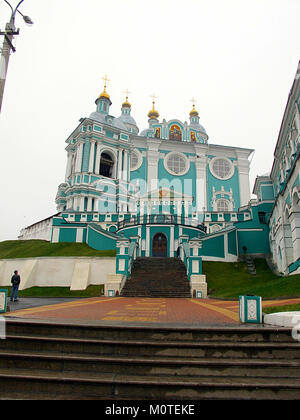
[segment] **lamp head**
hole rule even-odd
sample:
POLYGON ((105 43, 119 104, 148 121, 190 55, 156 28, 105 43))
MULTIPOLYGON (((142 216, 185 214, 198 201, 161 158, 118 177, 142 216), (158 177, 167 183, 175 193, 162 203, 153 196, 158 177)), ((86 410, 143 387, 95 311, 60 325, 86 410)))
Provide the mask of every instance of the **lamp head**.
POLYGON ((35 24, 34 23, 29 16, 23 16, 23 20, 24 20, 26 24, 31 25, 35 24))

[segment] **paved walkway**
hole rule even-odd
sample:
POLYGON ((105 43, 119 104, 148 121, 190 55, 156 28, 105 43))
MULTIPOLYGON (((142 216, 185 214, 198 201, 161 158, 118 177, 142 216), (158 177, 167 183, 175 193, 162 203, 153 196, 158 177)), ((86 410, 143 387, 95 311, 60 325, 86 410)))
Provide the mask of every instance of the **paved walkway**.
MULTIPOLYGON (((80 320, 134 323, 191 324, 203 324, 208 325, 215 324, 239 324, 239 304, 237 300, 197 299, 177 299, 155 298, 151 299, 143 298, 130 298, 116 297, 112 298, 102 297, 84 299, 47 299, 29 302, 29 298, 23 298, 18 302, 11 304, 11 311, 5 315, 9 317, 15 317, 41 319, 80 320)), ((263 308, 269 306, 274 306, 295 303, 300 303, 300 298, 296 299, 289 299, 269 301, 263 301, 263 308)))

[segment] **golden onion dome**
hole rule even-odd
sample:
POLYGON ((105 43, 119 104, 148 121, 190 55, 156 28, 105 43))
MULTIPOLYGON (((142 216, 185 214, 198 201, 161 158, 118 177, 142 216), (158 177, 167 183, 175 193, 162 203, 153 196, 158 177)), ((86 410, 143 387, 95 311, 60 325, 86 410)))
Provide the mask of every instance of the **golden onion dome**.
POLYGON ((197 110, 196 111, 195 106, 193 103, 193 108, 190 112, 189 115, 192 116, 198 116, 199 114, 197 110))
POLYGON ((131 105, 128 101, 128 96, 126 96, 126 100, 122 103, 122 107, 131 107, 131 105))
POLYGON ((102 93, 100 94, 98 99, 103 98, 109 99, 110 101, 110 97, 109 95, 106 91, 106 85, 108 81, 109 83, 109 78, 108 80, 107 75, 105 75, 104 79, 103 77, 104 83, 104 89, 102 93))
POLYGON ((99 96, 99 98, 103 98, 110 99, 110 97, 108 93, 106 91, 106 86, 105 86, 103 91, 99 96))
POLYGON ((159 115, 158 111, 156 111, 154 106, 155 102, 153 100, 153 106, 152 111, 151 109, 148 113, 148 117, 151 119, 156 119, 160 116, 159 115))

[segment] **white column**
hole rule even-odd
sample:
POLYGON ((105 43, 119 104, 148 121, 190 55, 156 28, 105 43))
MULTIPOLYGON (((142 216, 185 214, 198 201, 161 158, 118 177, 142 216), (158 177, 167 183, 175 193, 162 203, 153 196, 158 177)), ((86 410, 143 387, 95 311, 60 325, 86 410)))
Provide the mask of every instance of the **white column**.
POLYGON ((151 247, 150 240, 150 227, 148 226, 146 226, 146 256, 149 257, 150 253, 150 245, 151 247))
POLYGON ((76 159, 76 163, 75 172, 81 172, 82 163, 83 151, 83 142, 80 142, 77 149, 76 159))
POLYGON ((121 180, 122 178, 122 153, 123 153, 122 149, 119 149, 118 152, 118 179, 121 180))
POLYGON ((54 227, 52 233, 53 231, 52 236, 52 241, 50 242, 55 243, 59 242, 59 238, 60 228, 58 227, 54 227))
POLYGON ((196 172, 196 211, 198 212, 202 212, 203 208, 207 209, 207 195, 206 186, 207 182, 206 181, 206 175, 207 157, 203 154, 199 155, 199 154, 196 150, 196 155, 200 157, 197 157, 195 162, 196 172))
POLYGON ((123 174, 123 180, 126 181, 127 181, 127 177, 128 163, 128 151, 126 150, 124 150, 124 157, 123 174))
POLYGON ((84 198, 86 197, 80 197, 79 200, 80 200, 79 203, 80 203, 79 207, 79 211, 84 211, 84 198))
POLYGON ((93 210, 92 207, 92 197, 88 197, 87 211, 90 212, 93 210))
POLYGON ((239 178, 239 182, 240 202, 240 206, 242 206, 247 205, 250 199, 250 192, 249 171, 249 165, 248 156, 241 154, 237 153, 238 160, 237 162, 237 166, 239 178))
POLYGON ((95 169, 95 174, 99 175, 100 171, 100 164, 101 152, 100 147, 101 149, 101 144, 99 143, 97 143, 96 146, 97 147, 96 152, 95 169))
POLYGON ((94 163, 95 146, 95 140, 91 140, 90 152, 89 161, 89 166, 88 171, 89 173, 93 173, 94 163))
POLYGON ((160 145, 161 144, 156 141, 158 140, 152 142, 149 138, 148 143, 147 157, 148 171, 148 194, 152 189, 152 191, 157 189, 158 171, 158 166, 159 152, 158 150, 160 145))
POLYGON ((171 225, 170 228, 170 255, 168 256, 173 257, 174 257, 174 225, 171 225))
POLYGON ((83 237, 83 228, 77 228, 76 231, 76 242, 78 243, 82 243, 83 237))
POLYGON ((71 152, 68 152, 68 157, 66 171, 65 178, 66 182, 71 173, 72 157, 73 156, 71 152))

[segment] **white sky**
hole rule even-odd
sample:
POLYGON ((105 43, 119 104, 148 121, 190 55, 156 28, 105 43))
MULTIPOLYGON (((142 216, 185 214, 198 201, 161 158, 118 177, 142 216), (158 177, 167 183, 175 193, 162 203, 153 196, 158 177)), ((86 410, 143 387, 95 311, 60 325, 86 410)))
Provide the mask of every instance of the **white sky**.
MULTIPOLYGON (((20 34, 15 41, 16 51, 10 60, 0 123, 0 180, 1 192, 0 215, 0 240, 16 239, 20 229, 55 213, 55 197, 58 185, 64 181, 66 163, 65 140, 78 124, 81 117, 88 117, 95 109, 95 100, 103 89, 103 77, 106 72, 110 80, 107 90, 112 100, 111 114, 118 117, 126 88, 130 91, 129 100, 132 105, 132 114, 141 130, 147 127, 147 114, 151 107, 151 94, 157 94, 156 106, 161 118, 188 120, 192 97, 196 98, 201 124, 206 128, 210 143, 253 148, 255 152, 251 165, 250 187, 252 191, 256 175, 266 173, 271 169, 274 150, 284 110, 300 56, 299 28, 300 0, 179 0, 108 0, 25 0, 20 9, 23 14, 30 16, 34 23, 32 27, 26 25, 18 13, 15 26, 20 27, 20 34)), ((0 27, 2 31, 10 17, 10 9, 4 1, 0 0, 0 27)), ((17 5, 17 0, 10 0, 13 5, 17 5)))

